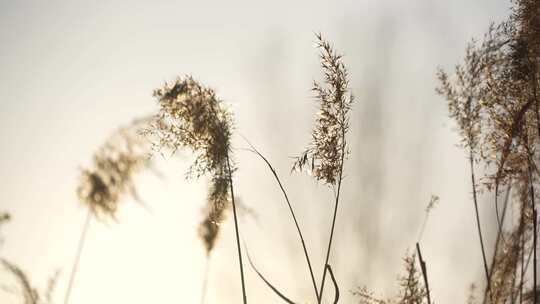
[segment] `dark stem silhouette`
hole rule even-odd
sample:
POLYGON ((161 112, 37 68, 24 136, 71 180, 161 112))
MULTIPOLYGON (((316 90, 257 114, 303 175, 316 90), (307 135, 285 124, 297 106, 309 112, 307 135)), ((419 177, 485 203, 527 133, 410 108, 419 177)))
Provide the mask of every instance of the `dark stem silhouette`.
POLYGON ((312 282, 316 297, 318 298, 318 291, 317 286, 315 280, 314 274, 309 256, 307 247, 297 219, 287 194, 276 171, 266 157, 259 152, 250 142, 246 140, 253 150, 249 150, 254 153, 260 157, 264 161, 271 171, 274 177, 280 188, 288 207, 296 227, 303 249, 306 261, 308 265, 309 270, 312 282))
POLYGON ((426 288, 426 294, 428 302, 428 304, 431 304, 430 292, 428 280, 426 265, 425 261, 423 259, 420 248, 419 243, 416 243, 416 247, 421 268, 423 276, 425 288, 426 288))
POLYGON ((239 261, 239 265, 241 278, 242 289, 243 303, 247 304, 247 300, 245 284, 243 265, 242 259, 242 255, 240 243, 239 230, 237 215, 237 211, 235 201, 234 192, 230 162, 228 155, 227 156, 227 166, 229 182, 230 188, 233 211, 233 215, 235 227, 235 231, 237 247, 239 261))
MULTIPOLYGON (((332 223, 325 261, 325 265, 322 277, 319 295, 318 300, 317 298, 319 304, 321 303, 322 299, 327 269, 326 265, 328 265, 331 249, 333 239, 336 220, 339 203, 340 193, 343 176, 343 171, 345 151, 346 142, 345 141, 345 130, 346 129, 342 128, 342 137, 343 141, 341 149, 341 155, 338 185, 335 201, 332 223)), ((344 115, 341 116, 344 117, 344 115)))

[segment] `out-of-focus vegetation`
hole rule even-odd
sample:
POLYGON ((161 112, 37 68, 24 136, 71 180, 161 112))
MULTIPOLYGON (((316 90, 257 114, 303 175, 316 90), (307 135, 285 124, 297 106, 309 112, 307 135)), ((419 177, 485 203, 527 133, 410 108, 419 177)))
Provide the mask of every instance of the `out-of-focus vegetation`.
MULTIPOLYGON (((319 106, 309 144, 292 164, 292 172, 306 172, 334 194, 333 207, 328 213, 332 220, 323 265, 315 265, 287 191, 277 170, 265 156, 246 139, 249 149, 265 164, 280 190, 295 227, 290 233, 297 234, 305 258, 306 278, 314 288, 311 299, 290 299, 286 287, 277 287, 258 269, 241 242, 242 229, 238 220, 238 213, 243 208, 234 193, 234 176, 237 162, 231 140, 235 133, 233 114, 215 92, 190 76, 183 76, 153 91, 158 106, 154 115, 138 120, 114 132, 96 152, 90 167, 82 170, 77 194, 81 203, 88 208, 88 214, 70 272, 64 303, 69 303, 71 290, 75 287, 77 269, 91 220, 116 220, 115 215, 124 196, 129 194, 140 201, 133 178, 137 173, 150 168, 153 154, 170 155, 181 149, 192 152, 196 158, 186 175, 191 178, 209 177, 207 201, 198 231, 207 256, 207 271, 204 281, 201 302, 205 303, 206 285, 211 256, 220 235, 220 225, 230 217, 234 221, 236 250, 239 268, 239 282, 244 304, 248 304, 250 289, 244 278, 246 270, 244 260, 248 258, 249 266, 270 289, 286 303, 325 303, 324 291, 332 296, 334 304, 339 302, 341 293, 351 290, 361 304, 433 304, 437 297, 429 288, 429 257, 423 258, 420 244, 429 214, 440 199, 434 195, 429 201, 414 252, 405 254, 403 274, 397 280, 398 292, 392 297, 377 296, 366 287, 346 286, 335 278, 330 257, 338 218, 346 160, 352 154, 347 143, 350 115, 355 101, 349 89, 348 73, 342 56, 318 33, 317 41, 323 78, 321 82, 314 81, 312 89, 319 106)), ((475 213, 479 246, 470 250, 481 250, 485 280, 472 285, 468 303, 538 303, 537 276, 537 201, 539 196, 540 98, 540 2, 533 0, 515 0, 508 20, 498 24, 491 24, 481 42, 472 41, 466 49, 463 61, 450 74, 440 69, 437 75, 440 83, 436 91, 447 100, 450 117, 456 122, 471 173, 472 203, 475 213), (492 195, 497 225, 497 236, 493 245, 485 242, 477 201, 484 195, 492 195), (487 256, 486 246, 493 246, 493 256, 487 256), (510 215, 509 209, 518 210, 510 215)), ((52 276, 43 293, 33 287, 30 277, 17 265, 5 259, 0 259, 3 269, 15 279, 17 287, 4 289, 16 294, 27 304, 52 303, 52 293, 60 272, 52 276)), ((0 228, 11 219, 9 213, 0 213, 0 228)))

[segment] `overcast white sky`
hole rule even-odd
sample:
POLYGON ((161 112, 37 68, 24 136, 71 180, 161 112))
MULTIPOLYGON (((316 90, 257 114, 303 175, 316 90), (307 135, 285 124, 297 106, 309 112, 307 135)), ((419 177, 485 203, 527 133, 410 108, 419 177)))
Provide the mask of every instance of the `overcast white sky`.
MULTIPOLYGON (((365 284, 379 294, 393 295, 404 252, 413 247, 431 193, 442 197, 431 217, 421 245, 428 265, 433 297, 439 303, 464 303, 469 285, 481 278, 481 257, 476 235, 465 154, 456 145, 457 137, 447 116, 445 101, 434 93, 436 66, 451 68, 461 59, 467 41, 482 35, 491 21, 499 21, 508 14, 509 2, 500 0, 427 0, 275 1, 0 1, 0 161, 0 210, 10 211, 14 220, 1 229, 5 239, 0 255, 20 265, 41 289, 57 268, 62 270, 55 297, 61 303, 85 213, 75 196, 79 168, 88 164, 94 151, 116 127, 157 110, 151 91, 177 75, 190 74, 215 89, 234 109, 238 132, 249 138, 276 166, 287 186, 305 232, 318 278, 320 277, 331 217, 331 192, 302 175, 288 176, 292 156, 299 154, 308 142, 315 107, 310 90, 311 80, 320 78, 314 32, 322 32, 345 57, 356 99, 351 120, 351 156, 346 165, 347 176, 331 262, 342 290, 342 303, 356 303, 349 291, 365 284)), ((180 160, 158 162, 166 180, 143 174, 137 180, 138 191, 154 211, 150 214, 127 198, 116 224, 92 223, 72 297, 72 304, 119 303, 199 303, 205 258, 196 233, 206 184, 182 179, 188 162, 180 160)), ((298 302, 314 303, 310 283, 294 228, 278 190, 265 166, 251 155, 238 150, 236 188, 244 203, 258 212, 257 220, 246 218, 241 221, 244 238, 258 267, 278 286, 298 302)), ((240 290, 232 226, 226 223, 213 258, 207 303, 240 303, 240 290)), ((279 301, 247 268, 249 303, 275 303, 279 301)), ((14 296, 0 290, 0 303, 18 303, 14 296)), ((482 205, 486 227, 493 224, 487 205, 482 205)), ((237 136, 234 142, 237 149, 245 146, 237 136)), ((14 282, 3 274, 0 279, 7 284, 14 282)))

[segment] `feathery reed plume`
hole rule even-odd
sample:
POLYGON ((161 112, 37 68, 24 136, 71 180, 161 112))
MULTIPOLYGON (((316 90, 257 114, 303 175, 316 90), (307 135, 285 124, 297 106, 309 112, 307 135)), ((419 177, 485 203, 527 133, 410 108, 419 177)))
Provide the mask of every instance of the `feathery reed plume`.
POLYGON ((398 278, 400 289, 399 293, 395 296, 393 298, 383 299, 375 297, 373 292, 371 292, 365 287, 359 288, 352 293, 360 299, 360 304, 423 304, 427 303, 426 298, 427 294, 426 289, 421 283, 420 278, 421 275, 415 265, 415 255, 414 253, 410 255, 407 254, 403 259, 406 273, 398 278))
POLYGON ((77 191, 78 198, 88 209, 84 226, 78 244, 75 260, 71 272, 64 300, 65 304, 69 303, 70 296, 89 227, 92 217, 102 220, 111 219, 115 220, 119 202, 125 194, 130 194, 138 201, 138 196, 133 183, 133 176, 151 164, 148 156, 151 147, 150 143, 139 134, 150 123, 151 118, 136 119, 130 124, 117 130, 98 150, 94 155, 92 166, 82 170, 80 181, 77 191))
POLYGON ((50 277, 48 282, 47 287, 42 294, 39 290, 32 286, 31 282, 27 274, 18 266, 11 262, 6 259, 0 258, 0 263, 6 271, 12 275, 16 279, 21 290, 20 291, 21 296, 25 304, 52 304, 52 295, 58 278, 59 272, 57 272, 51 277, 50 277))
MULTIPOLYGON (((5 212, 0 212, 0 228, 6 223, 10 221, 11 219, 11 217, 9 213, 5 212)), ((4 240, 2 236, 0 234, 0 247, 3 244, 4 240)))
POLYGON ((14 276, 17 280, 22 290, 21 293, 25 304, 39 304, 39 295, 37 290, 32 286, 28 277, 24 271, 14 264, 4 259, 0 259, 0 261, 5 269, 14 276))
MULTIPOLYGON (((458 65, 456 68, 456 83, 452 84, 444 71, 439 70, 438 77, 441 83, 440 87, 436 91, 447 98, 450 115, 457 122, 462 140, 462 145, 469 153, 469 161, 474 208, 476 219, 476 224, 478 232, 486 280, 489 287, 489 274, 482 231, 479 214, 477 194, 478 195, 475 173, 475 156, 480 148, 479 144, 481 133, 481 126, 480 121, 482 106, 482 102, 479 96, 482 91, 480 74, 484 65, 483 58, 473 44, 469 44, 466 50, 465 62, 464 66, 458 65)), ((499 217, 497 213, 497 220, 499 223, 499 217)))
POLYGON ((361 304, 392 304, 391 300, 387 299, 383 299, 376 297, 372 291, 368 290, 368 288, 364 286, 363 286, 352 292, 353 295, 360 298, 358 303, 361 304))
POLYGON ((6 212, 0 212, 0 224, 3 224, 9 221, 11 218, 10 214, 6 212))
MULTIPOLYGON (((540 144, 540 117, 538 91, 540 84, 538 76, 540 60, 540 1, 516 0, 510 17, 502 24, 490 26, 483 42, 479 45, 473 43, 468 47, 463 65, 459 65, 456 70, 456 79, 453 83, 443 71, 439 72, 440 86, 437 90, 449 100, 450 116, 456 120, 463 138, 465 148, 469 149, 471 168, 473 170, 473 160, 485 164, 486 174, 483 179, 484 189, 494 192, 498 231, 493 260, 487 276, 487 286, 483 302, 497 303, 514 302, 519 293, 521 303, 524 299, 523 295, 525 268, 524 252, 531 247, 534 263, 536 208, 535 197, 538 190, 538 160, 540 156, 537 149, 540 144), (515 203, 519 211, 519 222, 508 229, 504 227, 499 213, 498 202, 499 187, 505 185, 511 186, 517 193, 515 203), (521 264, 520 281, 516 285, 516 274, 521 264)), ((538 301, 536 291, 533 286, 533 301, 538 301)), ((532 270, 534 286, 536 278, 536 269, 532 270)), ((473 195, 475 200, 474 178, 473 174, 473 195)))
POLYGON ((91 168, 83 169, 77 192, 80 201, 86 205, 98 219, 110 218, 114 219, 118 208, 118 204, 124 194, 131 194, 134 198, 139 199, 133 183, 133 176, 138 172, 150 165, 149 155, 151 147, 150 143, 143 137, 139 133, 150 124, 151 118, 144 118, 133 121, 130 125, 118 129, 93 156, 93 162, 91 168))
POLYGON ((412 255, 407 255, 404 259, 405 271, 405 275, 401 276, 400 280, 401 291, 399 297, 400 299, 399 304, 422 304, 426 300, 427 294, 426 285, 422 286, 420 279, 421 275, 415 265, 416 254, 415 256, 414 252, 412 255))
POLYGON ((189 148, 195 153, 196 158, 189 171, 189 176, 199 177, 206 174, 210 175, 212 179, 212 190, 209 197, 210 204, 220 204, 227 201, 227 196, 231 198, 235 227, 236 239, 242 287, 243 303, 247 303, 237 215, 232 179, 233 167, 230 160, 231 150, 230 141, 233 124, 232 115, 225 107, 222 101, 218 99, 214 91, 201 85, 190 76, 186 76, 155 90, 153 95, 158 101, 160 108, 155 121, 146 133, 156 139, 154 146, 157 150, 166 149, 174 152, 180 148, 189 148))
POLYGON ((349 128, 349 113, 354 99, 348 88, 348 73, 342 60, 342 56, 336 53, 330 43, 323 38, 321 34, 317 34, 317 47, 321 50, 320 57, 321 65, 324 75, 325 86, 315 81, 312 88, 319 103, 320 108, 312 134, 312 141, 310 145, 293 164, 293 171, 300 171, 308 169, 316 179, 332 187, 337 187, 332 223, 329 240, 317 302, 321 304, 327 270, 331 249, 343 175, 343 167, 347 152, 346 134, 349 128))
POLYGON ((203 220, 199 225, 199 235, 205 247, 207 257, 209 257, 213 249, 219 233, 220 228, 220 224, 224 221, 229 204, 229 200, 227 188, 224 189, 225 193, 222 192, 223 188, 220 191, 221 183, 212 182, 209 193, 208 201, 205 212, 205 216, 203 220))
POLYGON ((431 195, 430 202, 429 200, 428 204, 425 209, 425 214, 423 222, 419 232, 418 238, 418 242, 422 241, 421 240, 426 227, 430 212, 434 209, 439 202, 440 198, 436 195, 431 195))
POLYGON ((203 281, 201 301, 201 304, 205 303, 205 299, 210 268, 210 264, 211 254, 213 250, 219 234, 221 224, 224 220, 226 216, 226 211, 229 206, 229 201, 227 187, 224 194, 220 188, 220 182, 213 182, 210 188, 207 206, 205 211, 206 215, 199 225, 198 232, 206 251, 206 263, 203 281))
POLYGON ((476 300, 476 286, 475 284, 471 284, 469 288, 469 295, 467 299, 467 304, 473 304, 477 303, 476 300))
POLYGON ((324 85, 314 81, 312 90, 320 106, 312 134, 312 141, 310 145, 293 164, 293 171, 301 171, 308 169, 315 178, 330 186, 335 186, 340 183, 342 172, 342 165, 347 153, 347 148, 345 135, 349 128, 349 119, 348 115, 354 99, 348 88, 348 73, 342 60, 342 56, 336 53, 329 42, 324 39, 321 34, 316 34, 317 46, 321 51, 320 55, 321 65, 324 75, 324 85))

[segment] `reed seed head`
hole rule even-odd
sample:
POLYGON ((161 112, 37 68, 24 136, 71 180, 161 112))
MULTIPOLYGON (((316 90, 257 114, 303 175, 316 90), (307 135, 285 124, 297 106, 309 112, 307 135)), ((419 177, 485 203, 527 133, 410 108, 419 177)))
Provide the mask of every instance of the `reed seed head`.
POLYGON ((320 56, 321 66, 324 76, 324 84, 314 82, 312 90, 319 103, 320 109, 315 122, 315 126, 312 133, 312 141, 308 148, 298 157, 293 165, 293 171, 310 170, 316 179, 330 185, 335 185, 341 173, 341 166, 347 152, 345 135, 349 128, 349 119, 348 114, 354 99, 348 88, 348 76, 347 71, 342 61, 342 56, 336 53, 330 44, 318 33, 317 38, 317 46, 321 51, 320 56))
POLYGON ((138 172, 149 165, 149 159, 148 155, 151 147, 150 143, 138 134, 141 129, 146 127, 151 119, 142 119, 135 121, 129 125, 120 129, 111 136, 106 142, 94 155, 91 167, 82 170, 79 185, 77 189, 79 200, 89 207, 96 217, 102 219, 108 217, 114 219, 118 208, 118 204, 123 195, 130 193, 136 197, 133 181, 133 176, 138 172))
POLYGON ((199 227, 199 234, 204 244, 208 256, 212 251, 219 232, 219 223, 224 220, 226 210, 230 202, 229 190, 232 173, 234 169, 229 158, 231 153, 230 142, 233 126, 232 115, 212 89, 203 86, 190 76, 185 76, 165 85, 161 88, 155 90, 153 95, 157 98, 160 108, 152 128, 146 133, 154 138, 154 146, 156 150, 168 149, 173 153, 180 148, 188 148, 195 153, 196 158, 187 175, 198 177, 208 174, 211 178, 205 211, 206 215, 199 227))
POLYGON ((190 148, 196 155, 195 163, 191 166, 189 173, 198 177, 207 173, 220 176, 227 166, 227 159, 230 152, 230 141, 232 126, 232 115, 225 107, 221 100, 217 98, 214 90, 204 87, 189 76, 177 79, 171 83, 167 83, 161 88, 155 90, 153 95, 157 98, 160 108, 155 122, 148 133, 156 139, 154 146, 157 150, 167 149, 174 152, 180 148, 190 148))

